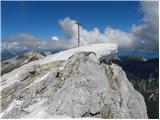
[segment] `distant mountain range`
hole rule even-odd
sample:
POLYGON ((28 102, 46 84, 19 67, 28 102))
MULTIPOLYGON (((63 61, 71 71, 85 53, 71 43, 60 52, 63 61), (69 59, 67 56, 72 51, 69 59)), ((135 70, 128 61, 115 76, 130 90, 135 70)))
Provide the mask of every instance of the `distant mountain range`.
MULTIPOLYGON (((137 56, 141 57, 142 56, 148 59, 155 58, 159 58, 159 52, 157 51, 152 51, 136 50, 125 50, 119 49, 118 52, 118 56, 124 56, 122 57, 127 56, 137 56)), ((12 49, 14 50, 10 49, 4 49, 6 50, 2 50, 1 53, 1 59, 4 60, 2 59, 7 59, 17 55, 21 55, 27 52, 31 51, 31 49, 23 49, 25 50, 19 49, 12 49)), ((61 49, 37 49, 35 50, 44 55, 45 55, 45 52, 49 52, 53 54, 54 53, 56 53, 63 50, 61 49)))
POLYGON ((118 56, 134 56, 138 57, 136 56, 140 57, 144 56, 143 57, 151 59, 152 58, 159 58, 159 51, 155 51, 143 50, 137 50, 133 49, 131 50, 127 50, 119 49, 118 52, 118 56))
POLYGON ((139 78, 140 79, 145 79, 154 78, 158 79, 159 77, 158 72, 159 74, 159 58, 155 58, 149 59, 142 57, 128 56, 124 56, 126 57, 120 57, 121 60, 117 61, 113 61, 118 64, 126 71, 133 74, 139 78))
POLYGON ((16 68, 18 68, 25 64, 26 64, 30 62, 44 58, 44 56, 34 50, 31 51, 23 54, 21 53, 23 55, 19 55, 12 57, 8 59, 2 60, 1 65, 2 69, 1 67, 1 75, 5 74, 9 72, 10 72, 16 68))
MULTIPOLYGON (((31 49, 27 49, 23 50, 18 49, 14 50, 16 49, 11 50, 10 48, 9 50, 5 49, 7 50, 2 50, 1 53, 1 59, 3 60, 11 58, 15 56, 18 56, 23 55, 23 54, 31 51, 31 49)), ((45 56, 46 54, 44 53, 48 52, 53 53, 51 54, 56 53, 62 50, 58 49, 37 49, 35 50, 45 56)))
MULTIPOLYGON (((158 57, 156 52, 147 52, 145 53, 144 51, 138 52, 137 53, 133 51, 130 54, 130 56, 125 56, 126 55, 130 53, 124 53, 121 51, 120 50, 118 54, 120 59, 114 60, 112 61, 122 67, 126 74, 129 81, 133 84, 134 88, 138 91, 144 96, 147 107, 148 117, 151 118, 159 118, 159 70, 159 57, 158 57), (144 55, 142 58, 142 53, 144 53, 144 55)), ((8 72, 16 68, 21 66, 25 63, 23 63, 26 59, 30 61, 28 62, 39 59, 41 58, 37 57, 37 54, 44 56, 46 56, 61 51, 57 49, 55 50, 39 49, 38 52, 32 52, 28 54, 28 52, 31 50, 24 50, 20 51, 20 50, 15 51, 5 50, 1 52, 2 62, 2 74, 4 74, 7 70, 8 72), (7 61, 7 65, 6 63, 7 61), (13 63, 14 61, 14 65, 13 63)))
POLYGON ((143 57, 127 56, 123 57, 120 57, 120 60, 114 60, 113 62, 117 64, 122 67, 126 74, 129 81, 133 84, 134 88, 138 91, 144 96, 147 107, 147 109, 148 117, 153 119, 157 118, 158 120, 159 116, 159 58, 147 59, 143 57))

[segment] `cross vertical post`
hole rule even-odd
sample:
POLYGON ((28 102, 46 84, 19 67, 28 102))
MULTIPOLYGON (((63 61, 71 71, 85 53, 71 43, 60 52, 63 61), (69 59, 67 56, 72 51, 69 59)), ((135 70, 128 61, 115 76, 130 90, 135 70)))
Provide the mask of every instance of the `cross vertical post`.
POLYGON ((80 25, 82 25, 78 22, 75 23, 78 25, 78 48, 80 45, 80 25))

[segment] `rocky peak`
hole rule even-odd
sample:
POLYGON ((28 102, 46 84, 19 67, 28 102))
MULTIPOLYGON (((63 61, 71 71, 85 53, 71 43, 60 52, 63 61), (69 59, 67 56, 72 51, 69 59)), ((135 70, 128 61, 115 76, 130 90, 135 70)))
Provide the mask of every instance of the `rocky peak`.
POLYGON ((34 49, 31 50, 31 51, 23 55, 26 56, 27 56, 31 58, 32 57, 36 58, 37 60, 40 59, 44 58, 44 56, 42 55, 34 49))
POLYGON ((2 68, 1 73, 4 74, 9 72, 23 65, 36 60, 39 60, 45 57, 39 53, 33 49, 33 50, 22 55, 18 56, 16 56, 12 58, 2 61, 2 68))
POLYGON ((147 118, 146 106, 142 95, 135 90, 132 85, 128 80, 124 72, 121 67, 115 64, 107 65, 109 64, 100 63, 100 55, 93 51, 83 51, 77 52, 77 51, 72 54, 67 54, 67 59, 61 56, 59 60, 56 58, 46 62, 42 64, 42 61, 49 59, 45 58, 39 61, 35 61, 34 63, 25 65, 10 73, 6 74, 2 77, 2 87, 1 91, 2 95, 2 110, 1 114, 2 118, 45 118, 64 117, 81 118, 85 117, 104 118, 147 118))

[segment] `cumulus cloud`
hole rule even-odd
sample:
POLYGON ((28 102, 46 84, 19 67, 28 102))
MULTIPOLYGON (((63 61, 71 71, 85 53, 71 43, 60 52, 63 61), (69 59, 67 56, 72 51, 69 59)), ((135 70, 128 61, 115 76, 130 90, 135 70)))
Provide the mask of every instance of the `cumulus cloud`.
MULTIPOLYGON (((108 27, 101 33, 98 28, 93 28, 93 30, 88 31, 90 30, 84 29, 81 25, 80 28, 80 37, 81 45, 104 42, 107 43, 117 43, 120 49, 121 48, 132 48, 141 49, 158 50, 159 46, 159 25, 158 6, 158 2, 154 1, 142 1, 144 2, 140 2, 141 8, 141 12, 145 13, 144 14, 144 16, 142 20, 142 24, 138 25, 133 25, 130 32, 126 32, 118 29, 114 29, 110 27, 108 27)), ((67 35, 68 35, 70 47, 75 46, 77 46, 77 42, 78 36, 76 21, 71 19, 68 17, 64 19, 59 21, 59 23, 62 28, 67 35)))
MULTIPOLYGON (((125 48, 129 48, 133 46, 134 44, 133 38, 134 39, 136 38, 130 33, 125 32, 120 30, 114 29, 109 27, 105 29, 106 30, 102 33, 100 32, 98 28, 94 28, 94 29, 89 31, 81 26, 80 27, 80 44, 83 45, 95 43, 104 43, 102 42, 109 43, 116 43, 120 46, 119 47, 125 48)), ((78 33, 77 30, 78 30, 77 28, 76 21, 71 19, 68 17, 64 19, 59 21, 59 23, 64 31, 68 36, 69 40, 70 38, 69 44, 73 46, 77 46, 78 33)))
POLYGON ((59 38, 57 36, 53 36, 52 39, 54 41, 59 41, 59 38))
POLYGON ((24 49, 34 49, 32 48, 36 49, 38 48, 51 49, 62 48, 66 47, 63 45, 65 45, 63 41, 62 40, 58 40, 58 36, 56 39, 57 40, 53 40, 52 38, 48 40, 42 40, 41 38, 25 33, 19 33, 19 34, 12 36, 10 36, 7 38, 6 39, 7 42, 6 43, 2 43, 1 45, 1 49, 19 49, 17 48, 24 49))
POLYGON ((141 25, 133 25, 131 29, 134 35, 138 37, 142 42, 141 47, 145 49, 158 50, 159 48, 159 18, 159 12, 158 14, 159 10, 158 1, 145 1, 141 2, 141 11, 144 13, 143 22, 141 25))
POLYGON ((29 48, 27 47, 32 48, 34 48, 41 44, 41 39, 39 38, 26 33, 18 33, 20 34, 10 36, 6 38, 6 40, 8 44, 8 46, 7 46, 9 49, 14 48, 29 48))
MULTIPOLYGON (((131 48, 137 49, 141 49, 158 50, 159 46, 159 26, 158 1, 142 1, 144 2, 140 2, 141 7, 140 11, 144 13, 144 17, 142 19, 142 24, 138 25, 133 24, 129 33, 122 30, 109 27, 105 28, 106 29, 102 32, 97 28, 96 27, 91 30, 84 29, 81 25, 80 28, 80 44, 83 45, 97 43, 117 43, 119 48, 127 49, 131 48)), ((5 44, 7 43, 1 45, 1 49, 6 48, 45 48, 50 49, 57 48, 61 48, 65 49, 69 48, 76 47, 78 43, 78 30, 77 26, 76 21, 68 17, 58 21, 63 30, 66 34, 68 39, 66 41, 68 42, 65 42, 57 36, 54 36, 48 40, 42 40, 41 38, 25 33, 20 33, 14 36, 10 36, 7 38, 8 44, 5 44)))

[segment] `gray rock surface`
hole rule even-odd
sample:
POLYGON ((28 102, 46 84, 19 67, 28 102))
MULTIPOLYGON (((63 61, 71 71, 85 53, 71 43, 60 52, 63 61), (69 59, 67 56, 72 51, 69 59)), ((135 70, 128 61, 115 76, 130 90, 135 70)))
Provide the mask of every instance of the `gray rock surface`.
POLYGON ((14 70, 14 69, 19 67, 32 61, 38 60, 44 58, 44 56, 34 50, 31 51, 26 53, 20 56, 16 56, 12 58, 5 60, 3 60, 1 65, 2 65, 1 73, 2 75, 11 71, 14 70))
POLYGON ((27 69, 23 70, 23 66, 12 72, 12 74, 6 74, 2 76, 1 103, 1 118, 43 118, 66 117, 80 118, 83 117, 108 118, 148 118, 147 115, 146 107, 143 96, 133 88, 132 84, 128 80, 125 73, 120 66, 115 64, 109 65, 102 63, 101 65, 99 59, 94 53, 91 53, 78 52, 73 55, 66 61, 61 60, 48 63, 40 65, 35 65, 31 66, 27 69), (7 85, 12 79, 12 77, 15 81, 7 85))

